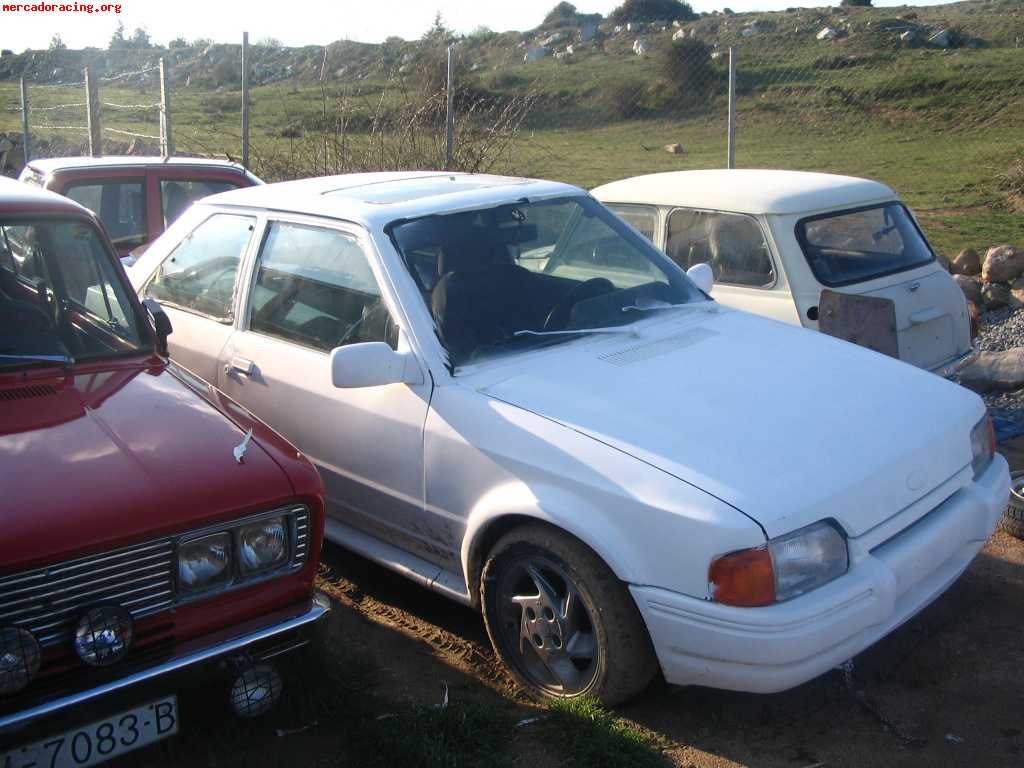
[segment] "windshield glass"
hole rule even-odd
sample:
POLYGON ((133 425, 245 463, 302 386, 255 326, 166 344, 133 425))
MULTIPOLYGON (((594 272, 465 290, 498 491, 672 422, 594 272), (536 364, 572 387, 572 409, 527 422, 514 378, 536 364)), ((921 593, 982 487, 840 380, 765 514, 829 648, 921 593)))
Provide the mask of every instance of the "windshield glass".
POLYGON ((133 354, 151 349, 147 327, 130 299, 112 254, 93 225, 83 221, 51 219, 0 219, 0 370, 23 366, 93 360, 104 357, 133 354))
POLYGON ((707 298, 682 271, 641 236, 593 199, 584 196, 500 205, 493 208, 409 220, 392 225, 391 234, 430 309, 454 365, 526 348, 566 341, 580 334, 534 335, 520 332, 580 331, 625 325, 649 317, 650 301, 662 302, 665 308, 707 298))
POLYGON ((906 208, 899 202, 855 211, 839 212, 802 220, 797 226, 797 236, 811 269, 822 285, 839 286, 864 281, 927 264, 934 258, 932 251, 906 208))

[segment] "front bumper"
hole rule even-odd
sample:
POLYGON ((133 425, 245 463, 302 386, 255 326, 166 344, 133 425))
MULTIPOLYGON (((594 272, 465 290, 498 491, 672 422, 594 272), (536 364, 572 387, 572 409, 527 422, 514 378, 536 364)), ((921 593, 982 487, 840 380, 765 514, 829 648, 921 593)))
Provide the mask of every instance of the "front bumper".
MULTIPOLYGON (((42 719, 86 704, 120 691, 210 662, 290 637, 312 627, 322 620, 329 611, 329 602, 322 596, 316 593, 309 608, 298 614, 285 617, 276 617, 268 624, 265 618, 193 640, 176 648, 172 656, 162 662, 153 664, 84 690, 60 696, 6 715, 0 715, 0 734, 16 730, 42 719)), ((304 640, 288 646, 288 650, 306 644, 304 640)), ((273 655, 284 652, 277 648, 273 655)))
POLYGON ((739 608, 706 601, 655 587, 635 586, 629 587, 645 621, 667 682, 680 685, 695 685, 768 694, 797 686, 848 660, 895 629, 937 598, 960 576, 993 533, 1006 506, 1009 492, 1008 464, 998 453, 983 475, 942 502, 922 518, 856 559, 844 576, 812 592, 787 602, 762 608, 739 608))

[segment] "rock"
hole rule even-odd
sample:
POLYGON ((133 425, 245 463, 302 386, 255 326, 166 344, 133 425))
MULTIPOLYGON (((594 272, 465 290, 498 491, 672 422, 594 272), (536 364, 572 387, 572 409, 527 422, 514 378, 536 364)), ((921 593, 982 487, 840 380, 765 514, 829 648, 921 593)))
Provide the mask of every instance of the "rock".
POLYGON ((683 154, 685 150, 680 143, 672 143, 664 145, 663 149, 670 154, 683 154))
POLYGON ((683 29, 679 29, 672 34, 672 40, 675 41, 681 40, 686 38, 686 31, 683 29))
POLYGON ((981 274, 981 261, 977 252, 972 249, 963 249, 951 260, 951 271, 956 274, 963 275, 972 276, 981 274))
POLYGON ((1018 347, 999 352, 981 351, 973 362, 961 370, 958 377, 961 384, 979 393, 1016 390, 1024 386, 1024 348, 1018 347))
POLYGON ((949 29, 943 29, 929 37, 929 43, 942 48, 948 48, 952 47, 953 41, 953 36, 949 29))
POLYGON ((757 34, 757 29, 752 27, 748 27, 743 29, 741 33, 742 37, 747 38, 751 37, 757 34))
POLYGON ((936 253, 935 255, 937 263, 945 270, 950 273, 952 272, 950 259, 944 255, 940 253, 936 253))
POLYGON ((551 53, 550 49, 543 47, 537 47, 533 48, 529 48, 524 55, 524 62, 533 62, 541 60, 547 57, 551 53))
POLYGON ((1000 245, 989 249, 982 263, 982 280, 987 283, 992 282, 1010 282, 1024 274, 1024 251, 1009 245, 1000 245))
POLYGON ((821 40, 834 40, 838 35, 838 31, 831 27, 825 27, 816 34, 816 39, 821 40))
POLYGON ((976 277, 971 277, 959 274, 953 275, 954 281, 959 285, 967 300, 977 304, 982 304, 982 285, 980 279, 976 277))
POLYGON ((587 42, 594 39, 598 31, 598 25, 593 22, 588 22, 579 28, 579 38, 580 42, 587 42))
POLYGON ((1010 305, 1015 302, 1008 284, 1002 283, 984 283, 981 289, 982 300, 987 311, 1010 305))
POLYGON ((907 45, 916 45, 919 41, 919 36, 917 30, 907 30, 900 34, 900 41, 907 45))
POLYGON ((648 52, 648 43, 642 38, 637 38, 634 42, 632 49, 637 56, 643 57, 648 52))
POLYGON ((1014 298, 1024 306, 1024 276, 1014 281, 1010 286, 1011 293, 1014 298))

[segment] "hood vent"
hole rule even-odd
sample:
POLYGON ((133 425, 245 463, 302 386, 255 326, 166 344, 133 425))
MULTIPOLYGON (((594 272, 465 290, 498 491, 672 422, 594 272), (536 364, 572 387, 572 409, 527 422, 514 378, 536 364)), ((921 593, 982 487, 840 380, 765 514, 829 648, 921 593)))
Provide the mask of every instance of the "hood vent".
POLYGON ((620 367, 647 360, 688 347, 710 337, 718 335, 717 332, 703 327, 696 327, 674 336, 643 343, 614 352, 600 355, 599 359, 620 367))
POLYGON ((0 402, 13 401, 40 397, 56 395, 57 391, 52 385, 39 384, 41 385, 32 385, 8 389, 0 389, 0 402))

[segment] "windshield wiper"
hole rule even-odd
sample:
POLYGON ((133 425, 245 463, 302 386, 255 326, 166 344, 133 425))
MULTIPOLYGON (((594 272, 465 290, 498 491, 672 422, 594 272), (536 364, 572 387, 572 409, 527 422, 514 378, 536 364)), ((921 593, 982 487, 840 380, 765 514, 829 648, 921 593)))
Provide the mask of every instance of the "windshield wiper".
POLYGON ((690 306, 688 303, 673 304, 662 300, 641 297, 636 299, 633 305, 623 306, 621 311, 625 312, 633 310, 642 312, 690 306))
POLYGON ((616 328, 611 328, 569 329, 545 331, 522 330, 514 332, 513 337, 530 336, 547 336, 571 334, 578 334, 582 335, 591 334, 625 334, 635 336, 639 335, 636 331, 626 328, 616 328))
POLYGON ((50 363, 66 365, 73 365, 75 361, 71 357, 66 355, 14 354, 0 353, 0 368, 5 367, 9 367, 29 363, 50 363))

